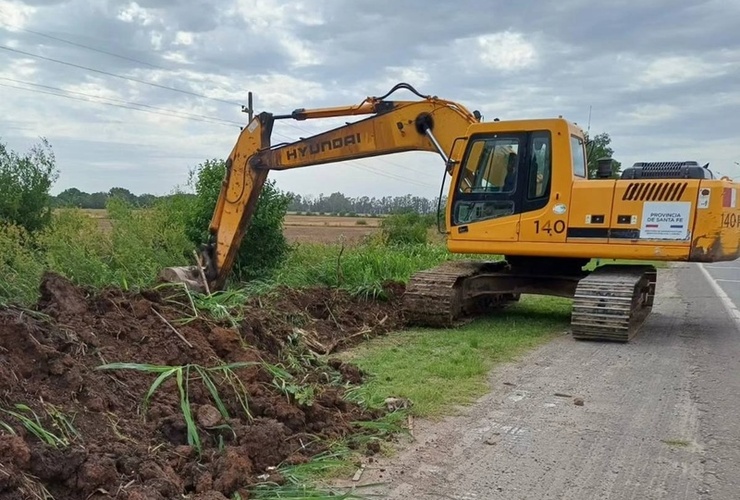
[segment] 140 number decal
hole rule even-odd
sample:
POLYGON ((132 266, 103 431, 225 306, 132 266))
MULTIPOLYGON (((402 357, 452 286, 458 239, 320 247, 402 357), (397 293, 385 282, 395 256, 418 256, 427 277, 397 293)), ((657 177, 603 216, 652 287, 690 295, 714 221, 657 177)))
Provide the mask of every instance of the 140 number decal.
POLYGON ((734 213, 722 213, 722 226, 726 227, 730 227, 735 228, 740 222, 740 218, 734 213))
POLYGON ((565 222, 561 220, 558 220, 553 223, 548 220, 543 224, 538 220, 534 220, 535 228, 535 233, 538 234, 545 232, 549 234, 561 234, 565 231, 566 227, 565 222))

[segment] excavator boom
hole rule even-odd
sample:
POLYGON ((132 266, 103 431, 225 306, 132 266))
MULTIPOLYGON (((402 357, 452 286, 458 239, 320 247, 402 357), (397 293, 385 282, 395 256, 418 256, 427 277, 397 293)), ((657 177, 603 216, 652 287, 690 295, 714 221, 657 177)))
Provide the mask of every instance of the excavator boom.
POLYGON ((264 112, 257 115, 241 132, 226 162, 227 169, 209 228, 210 240, 201 247, 200 267, 172 268, 165 269, 160 276, 161 280, 183 282, 198 290, 222 288, 232 270, 240 245, 252 219, 258 198, 270 170, 283 170, 410 151, 423 151, 436 152, 441 155, 449 170, 449 155, 457 139, 465 135, 470 125, 480 121, 480 114, 472 113, 460 104, 430 96, 423 96, 406 84, 399 84, 383 97, 369 97, 358 105, 308 110, 300 109, 286 115, 274 115, 264 112), (295 142, 271 146, 271 136, 275 121, 282 119, 306 120, 359 115, 371 115, 363 119, 295 142), (391 101, 384 99, 401 87, 410 90, 421 97, 418 101, 391 101))

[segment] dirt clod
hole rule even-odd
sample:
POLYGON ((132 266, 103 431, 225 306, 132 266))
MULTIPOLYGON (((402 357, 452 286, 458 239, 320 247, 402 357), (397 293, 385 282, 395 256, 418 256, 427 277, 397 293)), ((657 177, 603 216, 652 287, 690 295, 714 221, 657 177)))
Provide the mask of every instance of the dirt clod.
POLYGON ((387 333, 402 324, 398 286, 389 290, 387 301, 366 301, 337 290, 318 288, 302 291, 279 289, 275 295, 249 300, 239 312, 244 319, 235 326, 230 319, 214 320, 194 316, 186 296, 169 289, 124 292, 113 288, 95 292, 77 287, 59 275, 47 273, 42 280, 40 299, 34 311, 0 307, 0 408, 8 410, 19 404, 28 406, 27 416, 38 419, 57 438, 55 448, 25 430, 19 419, 0 414, 0 499, 20 498, 23 477, 34 477, 57 500, 88 498, 138 500, 177 498, 220 500, 239 494, 248 499, 249 488, 265 473, 273 481, 283 480, 275 467, 281 464, 300 464, 326 449, 325 443, 353 432, 353 423, 379 416, 344 399, 345 382, 360 383, 363 374, 353 365, 340 362, 323 363, 317 355, 323 349, 333 352, 362 341, 363 337, 387 333), (132 363, 141 365, 137 370, 103 364, 132 363), (171 374, 158 381, 145 406, 144 399, 159 376, 166 372, 171 374), (273 368, 290 366, 287 379, 273 368), (183 416, 183 400, 193 418, 183 416), (176 336, 173 328, 186 338, 191 347, 176 336), (305 339, 295 334, 296 328, 307 334, 305 339), (142 365, 159 367, 149 372, 142 365), (198 369, 207 370, 207 378, 198 369))
POLYGON ((199 424, 203 427, 207 428, 214 427, 221 422, 222 416, 217 408, 211 405, 206 404, 200 406, 197 411, 197 419, 199 424))

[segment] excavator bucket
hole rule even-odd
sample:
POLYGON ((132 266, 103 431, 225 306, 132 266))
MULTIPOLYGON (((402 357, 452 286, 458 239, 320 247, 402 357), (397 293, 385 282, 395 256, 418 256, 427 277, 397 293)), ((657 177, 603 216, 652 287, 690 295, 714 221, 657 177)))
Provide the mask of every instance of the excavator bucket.
POLYGON ((184 266, 180 267, 171 267, 163 269, 158 276, 158 281, 164 283, 182 283, 189 289, 201 293, 207 293, 209 290, 204 278, 203 271, 196 266, 184 266))

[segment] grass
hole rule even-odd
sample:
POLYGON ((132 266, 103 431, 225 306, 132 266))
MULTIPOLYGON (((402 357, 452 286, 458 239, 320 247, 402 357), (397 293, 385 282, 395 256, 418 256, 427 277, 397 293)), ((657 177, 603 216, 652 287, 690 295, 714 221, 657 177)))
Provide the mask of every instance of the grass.
MULTIPOLYGON (((0 408, 0 412, 16 419, 31 434, 47 445, 57 449, 68 448, 79 435, 68 418, 57 408, 51 405, 45 406, 46 413, 52 421, 52 425, 57 429, 57 433, 44 427, 42 420, 36 412, 26 404, 14 404, 14 409, 6 409, 0 408)), ((14 430, 5 422, 0 422, 0 427, 10 434, 15 434, 14 430)))
POLYGON ((210 394, 217 409, 226 423, 231 419, 221 396, 213 375, 219 372, 223 377, 223 385, 229 386, 248 419, 252 419, 248 405, 248 395, 245 387, 233 370, 239 368, 256 365, 256 363, 240 362, 205 368, 195 364, 176 366, 157 365, 134 363, 111 363, 98 366, 97 370, 133 370, 158 375, 151 385, 144 398, 142 406, 146 410, 151 397, 166 380, 174 378, 177 386, 180 402, 180 408, 186 425, 188 444, 194 448, 200 456, 202 450, 202 444, 191 408, 189 393, 189 388, 192 381, 200 379, 210 394))
POLYGON ((411 413, 421 417, 438 417, 451 412, 451 407, 471 403, 489 390, 488 373, 498 363, 511 360, 525 351, 550 339, 569 325, 570 301, 552 297, 523 297, 521 302, 492 317, 477 320, 463 327, 448 330, 420 329, 402 331, 387 337, 373 339, 345 356, 372 375, 371 381, 353 391, 352 397, 375 405, 389 397, 407 398, 412 402, 411 413))
POLYGON ((382 284, 388 281, 407 282, 412 275, 420 270, 430 268, 452 259, 468 258, 471 256, 452 254, 443 245, 437 244, 388 246, 378 243, 371 242, 358 246, 344 247, 340 244, 329 245, 321 244, 305 244, 297 245, 286 261, 268 281, 258 281, 248 284, 247 289, 253 293, 264 293, 277 286, 296 288, 321 285, 342 288, 355 294, 375 298, 382 298, 383 291, 382 284))

